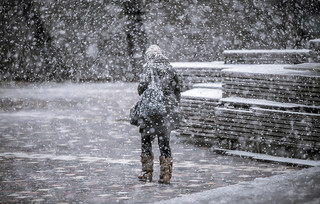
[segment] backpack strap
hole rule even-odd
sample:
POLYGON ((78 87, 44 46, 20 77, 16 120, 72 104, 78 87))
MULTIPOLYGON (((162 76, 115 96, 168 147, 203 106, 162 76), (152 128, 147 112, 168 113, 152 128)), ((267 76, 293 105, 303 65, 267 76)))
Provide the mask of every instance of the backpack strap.
POLYGON ((154 69, 155 68, 151 68, 151 83, 155 84, 156 86, 162 90, 161 82, 157 73, 154 69))

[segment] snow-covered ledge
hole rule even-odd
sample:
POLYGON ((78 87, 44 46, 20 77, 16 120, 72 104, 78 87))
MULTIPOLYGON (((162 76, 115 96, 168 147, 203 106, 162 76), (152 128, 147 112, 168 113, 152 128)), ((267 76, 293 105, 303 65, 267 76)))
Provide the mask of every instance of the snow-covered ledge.
POLYGON ((231 66, 225 65, 223 61, 216 61, 212 62, 172 62, 170 63, 177 71, 181 79, 182 83, 182 89, 183 91, 191 89, 194 84, 201 83, 211 83, 222 82, 221 74, 221 70, 228 68, 231 68, 231 66))
POLYGON ((252 50, 227 50, 223 51, 224 59, 225 64, 294 64, 308 62, 312 51, 308 49, 285 49, 279 50, 273 49, 269 50, 259 49, 252 50))

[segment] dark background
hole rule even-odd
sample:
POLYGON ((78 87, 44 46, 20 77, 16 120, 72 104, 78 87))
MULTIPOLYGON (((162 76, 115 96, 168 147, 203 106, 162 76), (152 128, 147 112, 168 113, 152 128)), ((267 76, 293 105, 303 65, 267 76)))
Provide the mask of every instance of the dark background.
POLYGON ((143 54, 147 46, 154 43, 163 48, 171 61, 211 61, 222 60, 222 51, 229 49, 293 49, 306 48, 308 40, 320 37, 320 0, 259 0, 171 0, 167 1, 161 0, 123 0, 117 1, 99 0, 95 1, 85 0, 14 0, 0 2, 0 80, 43 81, 47 80, 60 81, 68 80, 83 81, 136 81, 143 62, 143 54))

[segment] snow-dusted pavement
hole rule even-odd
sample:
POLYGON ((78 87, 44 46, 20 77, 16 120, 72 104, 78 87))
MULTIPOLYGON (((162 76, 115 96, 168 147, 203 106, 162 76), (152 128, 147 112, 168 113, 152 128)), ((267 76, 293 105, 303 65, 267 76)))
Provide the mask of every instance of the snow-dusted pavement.
MULTIPOLYGON (((266 178, 272 176, 296 171, 301 168, 271 163, 259 162, 238 157, 226 156, 213 153, 209 148, 189 143, 187 139, 173 135, 171 141, 174 160, 172 185, 161 185, 156 182, 159 174, 159 161, 155 161, 154 181, 150 183, 141 183, 137 179, 140 169, 140 142, 138 129, 128 123, 128 113, 130 108, 138 98, 136 91, 137 84, 129 83, 72 84, 68 83, 29 84, 3 83, 0 87, 0 203, 152 203, 180 197, 187 198, 193 193, 202 192, 208 196, 208 190, 223 191, 221 187, 229 188, 241 182, 252 181, 257 178, 266 178)), ((279 185, 284 191, 294 189, 294 184, 279 185)), ((309 184, 303 182, 296 187, 306 189, 310 188, 309 184)), ((155 159, 159 156, 156 140, 154 146, 155 159)), ((228 196, 240 196, 242 191, 236 190, 228 196)), ((319 190, 319 181, 311 186, 319 190)), ((235 200, 211 200, 212 203, 235 200)), ((252 186, 252 188, 261 189, 261 184, 252 186)), ((294 196, 299 191, 290 191, 294 196)), ((218 195, 213 199, 222 199, 218 195)), ((234 198, 244 200, 241 196, 234 198)), ((268 187, 262 190, 268 191, 268 187)))
POLYGON ((178 204, 182 203, 186 204, 203 203, 215 204, 216 203, 230 203, 245 204, 268 203, 286 204, 291 203, 306 203, 315 204, 320 203, 320 166, 311 168, 285 174, 277 175, 266 178, 258 178, 250 182, 242 182, 237 184, 197 193, 182 197, 164 201, 162 202, 157 202, 157 204, 178 204))

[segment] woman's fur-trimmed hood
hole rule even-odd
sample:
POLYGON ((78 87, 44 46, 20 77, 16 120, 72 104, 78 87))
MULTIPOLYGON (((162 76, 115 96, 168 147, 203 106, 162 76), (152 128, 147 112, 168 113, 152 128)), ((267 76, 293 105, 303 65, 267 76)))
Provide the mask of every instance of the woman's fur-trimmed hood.
POLYGON ((163 62, 168 62, 168 58, 164 55, 162 50, 159 46, 155 45, 151 45, 147 50, 145 54, 145 60, 147 63, 150 62, 160 63, 163 62))

